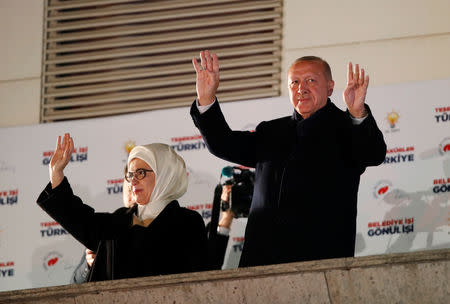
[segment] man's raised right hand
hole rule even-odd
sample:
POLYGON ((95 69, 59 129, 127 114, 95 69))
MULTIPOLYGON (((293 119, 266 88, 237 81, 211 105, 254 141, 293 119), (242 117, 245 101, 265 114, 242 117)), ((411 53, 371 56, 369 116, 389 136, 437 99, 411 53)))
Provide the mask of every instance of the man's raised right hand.
POLYGON ((219 85, 219 67, 218 58, 216 54, 212 54, 207 50, 200 52, 201 65, 199 65, 195 56, 192 60, 193 65, 196 72, 196 84, 197 98, 199 105, 204 106, 211 104, 215 99, 216 92, 219 85))

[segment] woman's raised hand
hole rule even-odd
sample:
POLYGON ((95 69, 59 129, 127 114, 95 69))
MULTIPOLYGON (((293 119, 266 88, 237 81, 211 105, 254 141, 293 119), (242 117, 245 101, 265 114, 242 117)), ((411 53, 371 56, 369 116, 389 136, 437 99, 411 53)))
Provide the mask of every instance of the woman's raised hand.
POLYGON ((61 136, 58 136, 56 148, 49 165, 49 171, 51 184, 53 188, 57 187, 62 181, 64 177, 64 169, 70 161, 74 148, 73 138, 72 140, 69 133, 66 133, 63 138, 61 146, 61 136))

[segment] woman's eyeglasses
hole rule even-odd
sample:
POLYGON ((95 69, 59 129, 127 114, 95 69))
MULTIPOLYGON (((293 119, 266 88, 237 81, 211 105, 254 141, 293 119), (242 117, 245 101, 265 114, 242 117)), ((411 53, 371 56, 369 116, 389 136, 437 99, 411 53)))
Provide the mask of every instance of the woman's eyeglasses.
POLYGON ((141 168, 139 169, 138 169, 134 172, 128 171, 125 175, 125 179, 128 180, 126 181, 131 183, 131 182, 134 176, 137 180, 141 180, 145 178, 147 172, 153 172, 155 171, 141 168))

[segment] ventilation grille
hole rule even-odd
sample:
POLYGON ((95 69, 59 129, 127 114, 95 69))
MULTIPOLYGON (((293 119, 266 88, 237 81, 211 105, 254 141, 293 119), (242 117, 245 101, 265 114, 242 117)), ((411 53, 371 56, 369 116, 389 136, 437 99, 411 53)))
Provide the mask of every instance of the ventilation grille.
POLYGON ((280 88, 282 13, 282 1, 192 0, 141 1, 121 0, 96 1, 76 0, 56 1, 47 0, 45 4, 43 75, 41 111, 41 122, 94 117, 189 105, 195 98, 195 73, 191 61, 192 57, 198 56, 200 50, 207 49, 218 54, 221 68, 221 83, 217 94, 221 102, 279 96, 280 88))

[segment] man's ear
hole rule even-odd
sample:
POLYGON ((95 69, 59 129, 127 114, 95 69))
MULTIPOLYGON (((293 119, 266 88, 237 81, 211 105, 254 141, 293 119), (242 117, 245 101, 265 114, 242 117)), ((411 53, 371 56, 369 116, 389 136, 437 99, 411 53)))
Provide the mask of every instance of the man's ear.
POLYGON ((329 80, 328 83, 328 92, 327 90, 328 97, 332 95, 334 88, 335 82, 333 80, 329 80))

